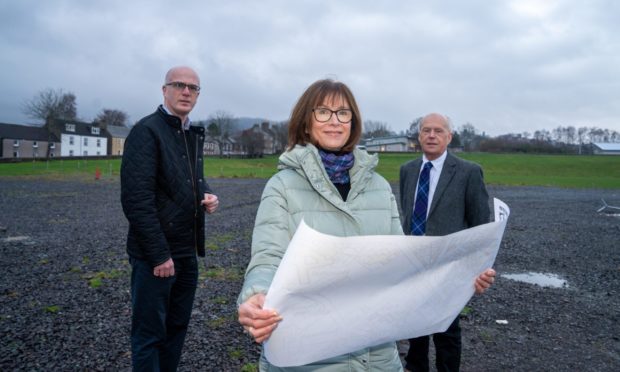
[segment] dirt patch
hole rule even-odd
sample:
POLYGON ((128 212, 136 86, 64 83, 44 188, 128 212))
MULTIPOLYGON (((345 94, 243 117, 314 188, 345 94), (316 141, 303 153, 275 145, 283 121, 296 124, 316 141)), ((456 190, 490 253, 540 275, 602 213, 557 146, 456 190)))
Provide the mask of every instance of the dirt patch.
MULTIPOLYGON (((130 300, 128 291, 130 270, 125 251, 126 221, 121 211, 118 179, 94 181, 0 178, 0 245, 4 274, 0 286, 0 370, 130 370, 129 328, 130 300)), ((620 205, 620 190, 572 190, 537 187, 489 187, 490 195, 504 200, 511 208, 512 214, 495 266, 499 274, 546 273, 566 281, 563 287, 544 287, 501 277, 487 294, 475 297, 468 306, 469 313, 462 318, 463 336, 462 371, 538 371, 605 371, 620 370, 620 217, 596 212, 603 198, 611 205, 620 205)), ((259 349, 243 333, 236 321, 236 299, 250 254, 251 230, 265 180, 217 179, 210 182, 220 197, 222 210, 207 219, 207 257, 203 266, 191 324, 180 367, 182 371, 238 371, 257 360, 259 349)))

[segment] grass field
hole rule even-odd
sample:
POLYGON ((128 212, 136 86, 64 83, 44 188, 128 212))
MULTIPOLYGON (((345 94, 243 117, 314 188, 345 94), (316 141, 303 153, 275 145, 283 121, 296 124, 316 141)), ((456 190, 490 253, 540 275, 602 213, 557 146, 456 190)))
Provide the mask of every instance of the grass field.
MULTIPOLYGON (((620 189, 620 157, 616 156, 537 155, 514 154, 463 153, 456 156, 479 163, 484 169, 485 179, 488 184, 515 186, 525 185, 532 186, 550 186, 570 188, 593 188, 620 189)), ((102 178, 115 177, 119 175, 120 159, 103 160, 58 160, 48 161, 42 160, 0 164, 0 176, 43 176, 51 178, 61 178, 69 176, 94 177, 98 168, 102 178)), ((277 156, 267 156, 260 159, 237 159, 205 158, 205 173, 207 177, 240 178, 269 178, 276 170, 277 156)), ((408 153, 409 154, 381 154, 378 172, 392 182, 398 180, 399 169, 402 164, 421 155, 408 153)))

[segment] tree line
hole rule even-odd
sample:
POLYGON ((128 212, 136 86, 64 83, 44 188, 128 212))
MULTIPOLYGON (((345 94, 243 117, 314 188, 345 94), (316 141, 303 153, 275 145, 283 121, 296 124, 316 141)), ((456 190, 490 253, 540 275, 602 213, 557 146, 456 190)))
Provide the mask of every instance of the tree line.
MULTIPOLYGON (((61 89, 56 90, 49 88, 41 91, 31 99, 25 102, 22 106, 22 112, 31 118, 41 120, 45 122, 50 119, 61 119, 77 121, 82 121, 77 114, 77 110, 76 95, 71 92, 65 92, 61 89)), ((128 114, 123 111, 114 109, 104 108, 98 113, 93 122, 103 125, 128 126, 128 114)))
MULTIPOLYGON (((465 151, 501 152, 546 153, 571 154, 569 153, 589 154, 593 151, 592 144, 600 142, 609 143, 620 143, 620 132, 596 127, 589 127, 559 126, 552 130, 541 129, 534 132, 511 133, 492 137, 478 131, 472 123, 468 122, 453 129, 453 137, 450 147, 463 149, 465 151)), ((364 121, 364 138, 375 138, 388 136, 403 135, 416 139, 418 135, 418 130, 422 117, 418 117, 410 122, 408 130, 397 133, 392 131, 387 123, 379 121, 364 121)))
MULTIPOLYGON (((453 129, 453 139, 450 146, 454 148, 461 148, 465 151, 545 153, 592 153, 592 143, 603 142, 620 143, 620 132, 596 127, 559 126, 551 130, 542 129, 531 132, 512 133, 491 137, 479 132, 472 123, 468 122, 453 129)), ((83 121, 78 118, 76 96, 71 92, 65 92, 61 89, 54 90, 49 88, 40 92, 22 105, 22 112, 32 118, 46 121, 50 118, 83 121)), ((196 123, 205 127, 207 134, 217 141, 223 142, 226 138, 237 137, 243 146, 250 149, 262 146, 263 138, 262 132, 240 127, 237 118, 225 111, 219 110, 205 119, 196 123)), ((402 135, 417 139, 418 129, 422 116, 410 121, 408 129, 399 133, 394 132, 386 122, 370 120, 364 121, 363 139, 402 135)), ((121 110, 105 108, 98 113, 93 122, 104 126, 108 125, 129 127, 129 115, 121 110)), ((270 129, 277 142, 283 144, 287 143, 288 122, 271 122, 270 129)))

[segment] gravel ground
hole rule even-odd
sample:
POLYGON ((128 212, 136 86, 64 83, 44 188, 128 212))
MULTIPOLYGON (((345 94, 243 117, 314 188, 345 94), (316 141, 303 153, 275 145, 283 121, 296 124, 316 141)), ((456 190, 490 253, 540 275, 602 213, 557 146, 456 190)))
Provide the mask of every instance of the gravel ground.
MULTIPOLYGON (((129 269, 124 246, 127 224, 120 207, 118 178, 95 180, 73 179, 51 180, 0 177, 0 250, 4 274, 0 284, 0 370, 60 371, 65 370, 130 370, 129 323, 130 312, 129 269)), ((500 275, 534 272, 554 274, 566 281, 566 286, 559 288, 542 287, 501 277, 485 295, 475 297, 468 306, 471 311, 462 318, 463 338, 462 371, 620 371, 620 215, 596 213, 603 197, 611 205, 620 205, 620 190, 572 190, 538 187, 491 187, 488 192, 508 203, 512 213, 495 266, 500 275), (498 324, 496 320, 506 320, 508 324, 498 324)), ((207 220, 207 253, 180 368, 181 371, 251 371, 260 349, 244 335, 236 321, 236 299, 248 259, 253 220, 265 180, 215 179, 210 182, 221 198, 221 210, 207 220)))

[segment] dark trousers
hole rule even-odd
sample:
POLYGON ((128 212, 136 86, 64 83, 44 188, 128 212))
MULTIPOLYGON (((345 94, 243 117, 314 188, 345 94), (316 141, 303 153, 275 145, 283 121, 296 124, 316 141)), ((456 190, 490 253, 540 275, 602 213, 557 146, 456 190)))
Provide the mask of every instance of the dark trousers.
MULTIPOLYGON (((459 317, 456 318, 445 332, 432 335, 436 353, 436 363, 437 371, 442 372, 458 372, 460 367, 461 347, 461 330, 459 324, 459 317)), ((429 362, 428 357, 430 336, 422 336, 417 338, 409 339, 410 347, 408 353, 405 358, 406 362, 406 368, 413 372, 424 372, 429 371, 429 362)))
POLYGON ((129 258, 132 266, 131 283, 132 311, 131 346, 132 350, 132 363, 134 371, 176 371, 180 360, 181 354, 191 315, 193 303, 197 285, 198 269, 196 257, 174 260, 175 275, 167 278, 153 276, 153 268, 144 260, 129 258))

